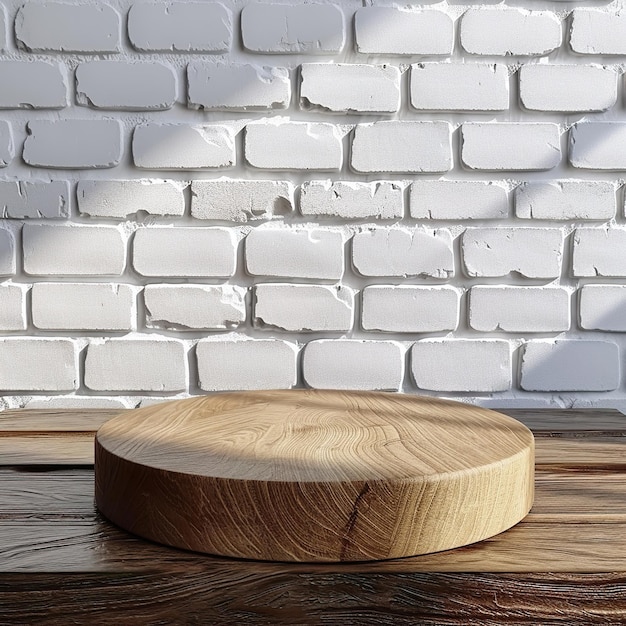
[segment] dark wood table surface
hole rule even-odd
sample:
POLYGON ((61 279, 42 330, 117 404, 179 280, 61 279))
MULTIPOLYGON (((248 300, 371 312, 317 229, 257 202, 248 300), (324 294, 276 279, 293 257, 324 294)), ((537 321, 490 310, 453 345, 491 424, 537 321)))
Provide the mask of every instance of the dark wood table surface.
POLYGON ((385 625, 596 624, 626 624, 626 416, 612 410, 502 410, 527 424, 536 436, 536 500, 530 515, 513 529, 478 544, 427 556, 360 564, 289 564, 245 561, 207 556, 169 548, 136 538, 109 523, 97 513, 93 500, 93 435, 98 426, 120 410, 64 411, 26 410, 0 413, 0 624, 274 624, 385 625))

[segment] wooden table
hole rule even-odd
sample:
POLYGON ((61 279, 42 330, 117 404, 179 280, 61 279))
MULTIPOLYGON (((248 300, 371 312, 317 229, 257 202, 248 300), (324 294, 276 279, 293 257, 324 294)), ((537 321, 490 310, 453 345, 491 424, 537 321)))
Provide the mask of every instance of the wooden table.
POLYGON ((87 624, 311 624, 349 625, 470 624, 626 624, 626 416, 611 410, 567 411, 504 411, 528 425, 536 435, 536 500, 530 516, 513 529, 473 546, 425 556, 365 564, 318 565, 253 562, 203 556, 157 545, 134 537, 110 524, 96 512, 93 502, 93 434, 100 424, 120 411, 23 411, 0 413, 0 624, 68 623, 87 624))

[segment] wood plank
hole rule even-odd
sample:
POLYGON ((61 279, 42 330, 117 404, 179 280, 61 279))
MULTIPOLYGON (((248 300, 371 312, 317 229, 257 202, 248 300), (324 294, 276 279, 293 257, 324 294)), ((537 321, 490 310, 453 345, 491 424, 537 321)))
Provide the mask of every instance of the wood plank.
POLYGON ((622 574, 439 574, 435 573, 389 574, 294 574, 277 571, 271 574, 248 574, 241 568, 223 572, 212 571, 128 574, 123 576, 84 574, 58 574, 0 575, 0 602, 3 624, 135 624, 275 625, 384 626, 444 625, 449 626, 493 626, 502 624, 556 626, 583 624, 610 626, 626 622, 626 577, 622 574))
POLYGON ((626 436, 626 415, 614 409, 551 409, 493 409, 510 416, 520 421, 533 431, 536 436, 551 435, 556 435, 566 436, 574 434, 578 436, 599 436, 603 434, 610 436, 626 436))
POLYGON ((0 572, 83 572, 87 573, 124 572, 167 572, 240 568, 252 575, 258 572, 273 573, 279 572, 344 573, 366 572, 373 573, 450 572, 562 572, 579 573, 626 572, 626 523, 521 523, 508 531, 479 543, 449 551, 395 560, 362 563, 320 564, 300 564, 241 561, 204 555, 161 546, 135 537, 114 526, 99 516, 71 520, 53 519, 0 520, 0 572))
POLYGON ((69 410, 61 409, 50 410, 44 409, 17 409, 0 412, 0 437, 7 434, 17 432, 26 433, 61 432, 94 432, 106 421, 125 411, 125 409, 73 409, 69 410))
POLYGON ((0 437, 0 466, 33 465, 93 465, 94 459, 94 433, 59 433, 55 435, 21 435, 0 437))

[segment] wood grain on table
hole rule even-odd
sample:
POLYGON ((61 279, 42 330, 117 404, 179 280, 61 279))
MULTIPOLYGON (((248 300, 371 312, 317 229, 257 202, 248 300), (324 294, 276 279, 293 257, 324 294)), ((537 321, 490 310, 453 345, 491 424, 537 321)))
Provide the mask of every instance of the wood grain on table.
POLYGON ((626 624, 626 429, 626 417, 616 411, 502 411, 531 426, 536 438, 537 454, 535 504, 529 516, 513 529, 475 545, 430 555, 364 564, 293 564, 254 562, 205 556, 141 540, 113 526, 96 512, 93 500, 93 436, 98 426, 120 410, 104 411, 11 411, 0 414, 0 624, 64 623, 93 624, 290 624, 371 625, 611 624, 626 624))

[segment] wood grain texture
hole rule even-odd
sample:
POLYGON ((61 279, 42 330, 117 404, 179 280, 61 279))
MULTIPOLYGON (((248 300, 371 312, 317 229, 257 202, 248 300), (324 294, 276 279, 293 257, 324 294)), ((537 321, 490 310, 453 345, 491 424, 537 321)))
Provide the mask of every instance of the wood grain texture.
POLYGON ((299 390, 223 394, 166 403, 126 413, 104 424, 96 435, 96 503, 105 516, 129 531, 168 545, 220 555, 278 561, 358 561, 394 558, 435 552, 473 543, 499 533, 520 521, 529 511, 533 500, 534 440, 528 428, 506 416, 476 407, 430 398, 382 393, 299 390))
POLYGON ((149 572, 120 576, 88 574, 71 575, 61 574, 0 575, 0 624, 86 624, 127 625, 166 624, 237 625, 416 626, 501 626, 506 623, 518 626, 623 625, 626 617, 626 574, 439 574, 435 573, 391 574, 357 574, 337 572, 323 575, 280 573, 257 575, 234 569, 229 572, 198 571, 169 573, 149 572))

